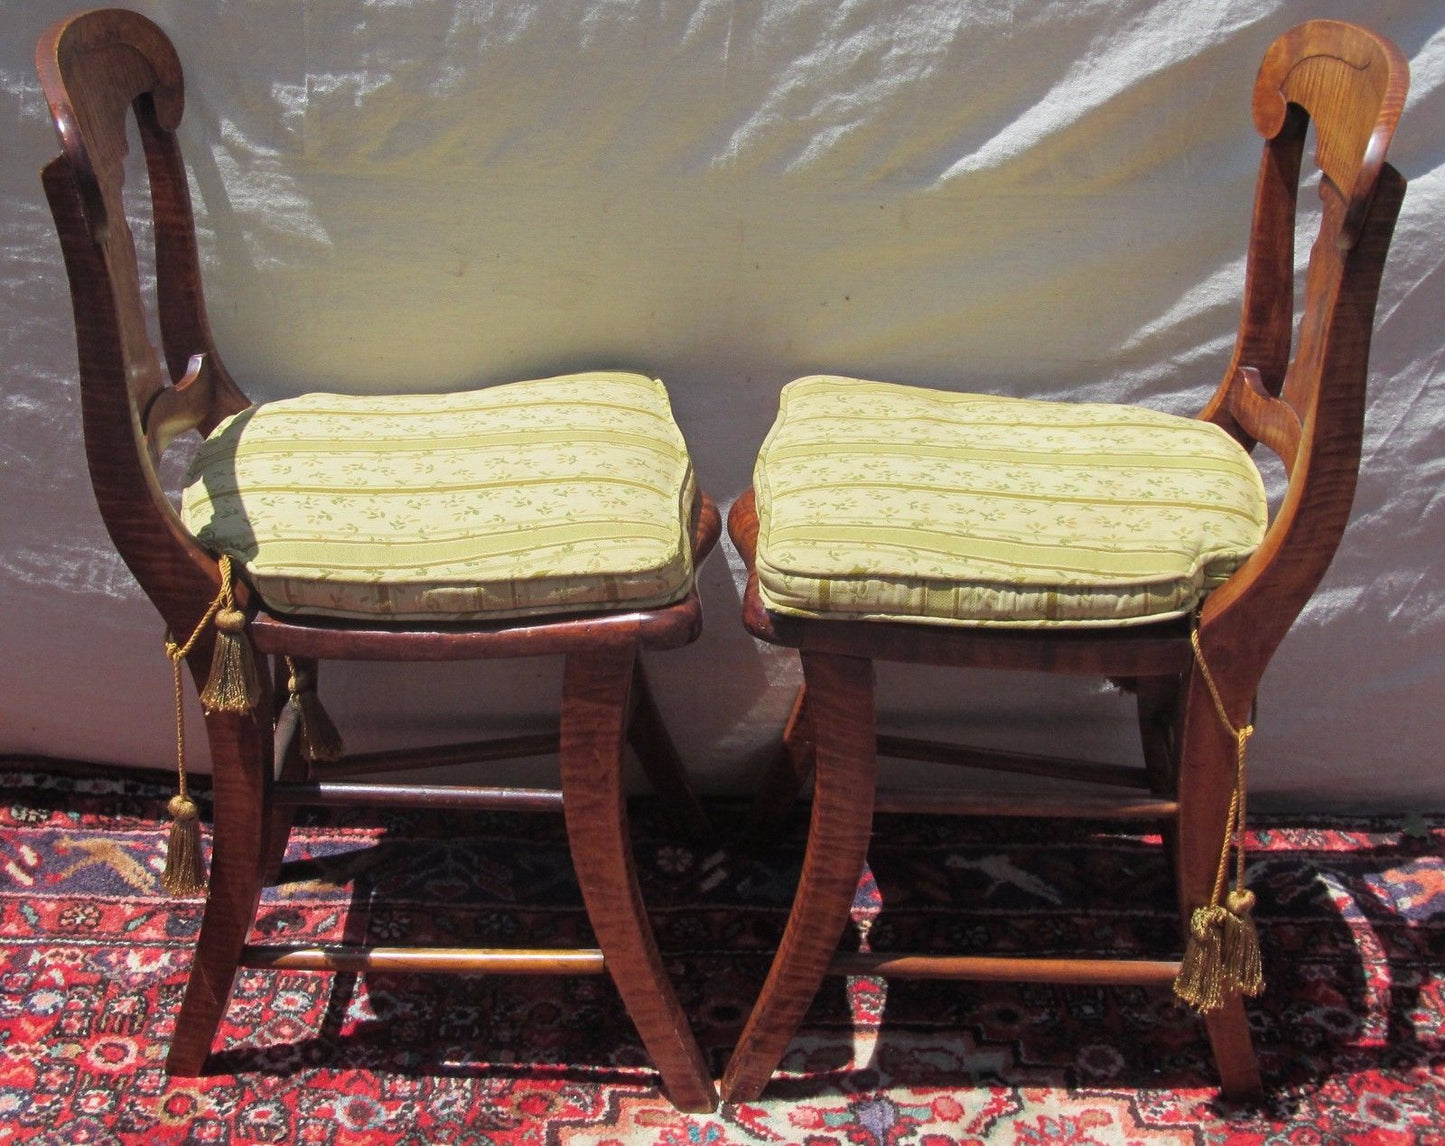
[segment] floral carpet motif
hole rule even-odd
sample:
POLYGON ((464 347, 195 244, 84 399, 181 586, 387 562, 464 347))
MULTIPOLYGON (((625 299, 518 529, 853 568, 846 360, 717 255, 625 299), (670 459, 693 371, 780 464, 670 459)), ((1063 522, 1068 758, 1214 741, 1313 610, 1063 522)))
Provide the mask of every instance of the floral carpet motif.
MULTIPOLYGON (((1165 991, 858 979, 828 981, 763 1101, 687 1116, 667 1105, 611 983, 602 977, 465 978, 243 971, 204 1078, 170 1081, 162 1068, 201 915, 199 900, 172 901, 158 889, 167 788, 137 775, 75 775, 9 762, 0 830, 0 1142, 405 1143, 944 1146, 952 1143, 1445 1142, 1445 820, 1258 821, 1249 858, 1269 988, 1249 1009, 1270 1098, 1258 1109, 1218 1103, 1203 1026, 1165 991)), ((880 816, 849 942, 883 950, 1178 954, 1170 876, 1156 838, 1085 826, 1063 835, 1052 825, 880 816)), ((261 939, 552 947, 591 943, 558 817, 399 813, 368 819, 350 813, 301 820, 276 889, 267 892, 258 926, 261 939)), ((633 825, 644 895, 683 1005, 719 1074, 763 977, 785 918, 801 852, 802 823, 757 861, 701 853, 673 835, 641 801, 633 825)))

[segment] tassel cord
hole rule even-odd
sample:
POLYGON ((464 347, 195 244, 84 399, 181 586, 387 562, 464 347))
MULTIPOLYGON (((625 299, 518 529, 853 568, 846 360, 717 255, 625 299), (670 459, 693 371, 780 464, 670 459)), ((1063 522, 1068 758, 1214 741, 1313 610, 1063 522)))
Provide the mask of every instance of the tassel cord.
POLYGON ((193 649, 208 626, 222 608, 234 606, 234 597, 229 555, 220 557, 221 590, 213 600, 184 645, 178 645, 168 630, 165 641, 165 651, 172 664, 175 703, 177 753, 178 795, 188 797, 187 779, 185 761, 185 740, 181 664, 193 649))
POLYGON ((1245 819, 1247 745, 1255 730, 1251 722, 1239 728, 1234 726, 1204 656, 1196 623, 1191 629, 1191 644, 1196 661, 1220 722, 1235 742, 1235 777, 1219 864, 1210 902, 1210 906, 1219 906, 1224 900, 1232 844, 1236 859, 1234 886, 1236 891, 1243 891, 1245 875, 1245 852, 1242 839, 1245 819))
POLYGON ((1236 729, 1202 652, 1196 617, 1191 629, 1191 647, 1220 722, 1235 744, 1234 778, 1218 864, 1209 902, 1193 911, 1184 956, 1173 990, 1181 999, 1203 1013, 1219 1009, 1230 997, 1259 995, 1264 987, 1257 932, 1251 913, 1256 897, 1245 888, 1245 853, 1243 837, 1245 820, 1247 744, 1255 729, 1252 722, 1236 729), (1236 857, 1234 887, 1226 895, 1232 849, 1236 857))
POLYGON ((223 610, 235 608, 230 557, 223 555, 219 561, 221 587, 188 639, 182 645, 176 642, 172 633, 166 632, 164 647, 172 668, 176 739, 177 794, 168 802, 168 810, 173 818, 170 830, 165 864, 161 878, 164 888, 176 895, 192 895, 205 890, 206 879, 200 841, 199 810, 189 794, 186 761, 182 663, 193 650, 207 628, 223 610))

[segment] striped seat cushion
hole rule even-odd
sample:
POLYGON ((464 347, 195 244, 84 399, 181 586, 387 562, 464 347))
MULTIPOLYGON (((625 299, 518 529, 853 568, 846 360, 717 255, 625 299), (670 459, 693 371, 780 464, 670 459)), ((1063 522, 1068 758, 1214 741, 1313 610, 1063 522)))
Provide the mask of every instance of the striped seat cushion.
POLYGON ((205 546, 242 562, 246 578, 271 610, 290 614, 400 620, 473 620, 670 603, 687 594, 693 578, 690 524, 695 490, 690 460, 661 383, 639 374, 599 372, 505 385, 460 394, 371 397, 311 394, 250 408, 220 424, 198 451, 184 489, 182 517, 205 546))
POLYGON ((777 613, 970 625, 1077 626, 1142 623, 1185 614, 1258 547, 1268 520, 1263 484, 1247 453, 1229 435, 1208 423, 1128 406, 1058 403, 945 392, 819 375, 793 382, 782 391, 780 413, 761 450, 754 476, 759 527, 756 569, 764 605, 777 613))

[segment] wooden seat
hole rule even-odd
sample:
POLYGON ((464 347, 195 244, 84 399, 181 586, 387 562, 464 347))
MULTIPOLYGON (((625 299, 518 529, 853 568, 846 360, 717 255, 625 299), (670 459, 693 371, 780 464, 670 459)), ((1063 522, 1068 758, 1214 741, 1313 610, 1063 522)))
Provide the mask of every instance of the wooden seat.
POLYGON ((1360 455, 1367 359, 1378 286, 1405 182, 1384 160, 1408 84, 1406 61, 1392 44, 1351 24, 1320 21, 1294 28, 1268 48, 1253 95, 1254 121, 1264 140, 1235 355, 1199 419, 1162 422, 1152 448, 1131 437, 1137 421, 1126 408, 1054 408, 824 377, 794 382, 758 463, 754 485, 732 508, 729 529, 749 567, 743 621, 757 638, 800 650, 805 680, 760 808, 766 821, 811 771, 814 783, 807 849, 797 894, 772 967, 721 1084, 725 1101, 753 1100, 764 1090, 826 973, 1169 986, 1202 1009, 1226 1096, 1246 1099, 1262 1090, 1241 995, 1259 989, 1258 977, 1229 968, 1230 951, 1246 952, 1249 899, 1241 883, 1226 891, 1226 865, 1242 814, 1242 763, 1254 696, 1267 663, 1324 574, 1346 526, 1360 455), (874 809, 1111 819, 1161 825, 1173 856, 1187 955, 1136 960, 986 954, 836 953, 866 854, 874 809), (874 661, 1104 675, 1137 695, 1144 768, 959 748, 875 731, 874 661), (1024 799, 981 792, 875 793, 879 754, 1099 783, 1098 795, 1074 796, 1037 788, 1024 799), (1297 191, 1308 125, 1313 124, 1323 206, 1295 334, 1294 247, 1297 191), (1086 471, 1035 475, 1036 469, 1121 465, 1130 471, 1147 463, 1191 472, 1192 490, 1141 524, 1118 499, 1164 500, 1156 473, 1134 494, 1116 472, 1099 492, 1086 471), (1281 503, 1253 537, 1251 479, 1237 463, 1260 442, 1282 458, 1288 484, 1281 503), (1236 491, 1216 498, 1227 469, 1236 491), (1214 450, 1207 465, 1190 441, 1214 450))
POLYGON ((356 419, 355 400, 294 399, 255 408, 233 382, 215 349, 205 313, 187 177, 175 133, 183 114, 182 73, 173 47, 157 25, 135 13, 106 9, 63 20, 41 38, 36 61, 63 148, 43 173, 70 280, 77 332, 86 450, 95 492, 111 537, 178 644, 198 685, 207 682, 218 631, 208 622, 219 606, 246 622, 225 628, 245 695, 238 705, 217 700, 205 716, 213 763, 214 836, 206 911, 166 1067, 175 1076, 201 1073, 240 967, 364 971, 610 974, 673 1101, 684 1110, 709 1111, 717 1100, 712 1080, 664 970, 635 878, 620 766, 629 741, 673 814, 699 836, 710 832, 651 696, 639 653, 679 648, 698 636, 702 616, 693 573, 721 532, 715 505, 692 485, 691 467, 660 385, 641 375, 580 375, 457 396, 374 399, 356 419), (256 944, 250 935, 262 886, 280 860, 297 805, 360 805, 561 811, 597 950, 419 949, 256 944), (560 728, 552 733, 338 758, 315 704, 318 660, 426 661, 563 656, 560 728), (353 778, 366 772, 559 753, 561 789, 369 783, 353 778), (161 357, 149 339, 134 241, 122 199, 130 111, 143 144, 153 218, 161 357), (305 498, 367 499, 358 518, 392 523, 355 544, 315 527, 303 539, 288 535, 298 487, 305 498), (400 442, 439 471, 440 435, 474 434, 446 446, 462 474, 444 493, 416 486, 418 468, 372 481, 395 457, 377 447, 376 414, 393 421, 400 442), (193 430, 206 440, 181 513, 163 493, 156 466, 170 443, 193 430), (371 453, 338 475, 322 464, 350 443, 371 453), (609 486, 594 502, 625 505, 614 517, 578 508, 598 482, 609 486), (405 506, 379 510, 392 480, 405 485, 405 506), (528 489, 510 496, 501 451, 528 489), (581 469, 548 461, 557 440, 581 469), (643 451, 644 480, 617 451, 643 451), (246 682, 247 654, 272 666, 246 682), (286 477, 297 462, 317 463, 304 478, 286 477), (599 423, 626 423, 612 438, 599 423))

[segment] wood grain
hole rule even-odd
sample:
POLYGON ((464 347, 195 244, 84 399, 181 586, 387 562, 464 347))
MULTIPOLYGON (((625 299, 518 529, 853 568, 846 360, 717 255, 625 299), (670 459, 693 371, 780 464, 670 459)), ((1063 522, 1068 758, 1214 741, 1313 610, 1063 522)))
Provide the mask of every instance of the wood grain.
POLYGON ((871 660, 805 651, 802 656, 813 735, 815 779, 808 847, 787 925, 768 975, 720 1084, 723 1098, 730 1103, 757 1100, 818 989, 843 932, 866 856, 872 820, 877 767, 873 667, 871 660))
POLYGON ((636 645, 620 642, 610 648, 568 656, 564 672, 560 762, 566 826, 574 864, 588 914, 611 975, 674 1104, 684 1111, 711 1111, 718 1101, 709 1071, 670 984, 648 922, 635 874, 622 781, 622 756, 636 645))

